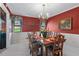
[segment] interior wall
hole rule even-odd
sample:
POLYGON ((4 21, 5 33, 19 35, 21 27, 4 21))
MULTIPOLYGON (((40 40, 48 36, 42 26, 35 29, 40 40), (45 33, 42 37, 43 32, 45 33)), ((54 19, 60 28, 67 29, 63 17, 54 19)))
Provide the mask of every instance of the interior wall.
POLYGON ((22 24, 22 32, 28 32, 35 31, 39 31, 40 29, 40 20, 37 18, 30 17, 22 16, 23 19, 22 24))
POLYGON ((22 34, 21 36, 22 32, 18 33, 13 33, 15 32, 12 33, 11 44, 16 44, 20 43, 20 41, 22 34))
POLYGON ((6 48, 10 47, 11 41, 11 24, 10 15, 8 11, 4 5, 5 4, 0 3, 1 5, 0 6, 4 11, 6 14, 6 35, 7 33, 6 38, 6 48))
MULTIPOLYGON (((27 32, 21 32, 17 33, 12 33, 11 44, 18 44, 25 40, 26 38, 27 40, 28 34, 27 36, 27 32)), ((28 42, 27 41, 27 43, 28 43, 28 42)))
MULTIPOLYGON (((22 17, 22 32, 16 33, 12 32, 11 43, 11 44, 15 44, 22 43, 20 42, 27 38, 27 32, 38 31, 39 31, 40 27, 40 20, 36 18, 24 16, 20 16, 22 17), (34 22, 34 25, 30 28, 29 29, 29 24, 33 24, 34 22)), ((21 15, 17 15, 15 16, 19 16, 21 15)))
POLYGON ((63 13, 57 15, 48 19, 47 24, 47 29, 51 31, 58 32, 66 33, 79 34, 79 7, 72 9, 63 13), (59 24, 60 20, 65 19, 67 18, 71 18, 72 22, 72 29, 70 30, 60 30, 59 28, 59 24))
POLYGON ((66 40, 64 44, 64 55, 67 56, 78 56, 79 54, 78 49, 79 51, 79 34, 78 36, 79 32, 79 7, 75 8, 71 10, 65 12, 57 15, 48 19, 47 23, 47 27, 46 28, 51 31, 55 32, 59 32, 63 34, 64 35, 66 40), (69 17, 73 18, 71 19, 72 21, 72 29, 70 30, 60 30, 59 28, 59 24, 60 20, 68 18, 69 17))

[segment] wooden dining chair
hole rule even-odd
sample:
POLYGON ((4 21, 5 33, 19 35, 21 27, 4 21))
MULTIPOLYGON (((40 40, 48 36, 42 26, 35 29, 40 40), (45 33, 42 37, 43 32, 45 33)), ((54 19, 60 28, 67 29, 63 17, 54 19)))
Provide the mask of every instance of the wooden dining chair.
POLYGON ((35 39, 33 34, 29 36, 29 38, 30 36, 29 41, 30 53, 31 54, 33 55, 31 56, 37 56, 39 51, 40 46, 37 45, 37 41, 35 39))
POLYGON ((31 40, 31 36, 32 35, 28 34, 29 46, 30 49, 31 40))
POLYGON ((58 35, 55 42, 53 46, 52 54, 55 56, 63 56, 63 45, 65 40, 63 35, 58 35))
POLYGON ((32 36, 29 32, 28 36, 29 44, 30 55, 32 52, 31 53, 32 50, 32 36))
POLYGON ((39 56, 39 53, 38 55, 39 52, 39 48, 41 47, 34 44, 32 44, 32 51, 31 49, 32 56, 39 56))
POLYGON ((33 47, 34 47, 32 43, 33 39, 33 35, 31 34, 28 35, 29 42, 29 46, 30 54, 34 55, 33 51, 33 47))

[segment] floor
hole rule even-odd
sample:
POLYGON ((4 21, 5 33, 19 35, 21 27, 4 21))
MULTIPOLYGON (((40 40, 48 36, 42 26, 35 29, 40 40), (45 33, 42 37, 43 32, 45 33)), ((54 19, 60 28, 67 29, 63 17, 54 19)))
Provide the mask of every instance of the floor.
POLYGON ((21 42, 17 44, 12 44, 9 48, 4 50, 0 50, 1 52, 0 51, 0 56, 30 56, 28 45, 28 39, 25 39, 21 40, 21 42), (26 44, 26 42, 27 42, 27 43, 26 44))
POLYGON ((0 49, 0 53, 4 52, 6 49, 4 48, 5 49, 0 49))

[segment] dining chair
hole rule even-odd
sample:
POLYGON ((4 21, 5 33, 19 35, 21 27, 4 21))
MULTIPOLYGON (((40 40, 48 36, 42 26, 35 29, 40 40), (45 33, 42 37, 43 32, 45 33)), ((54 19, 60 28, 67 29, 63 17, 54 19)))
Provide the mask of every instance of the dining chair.
POLYGON ((32 56, 37 56, 39 51, 39 47, 34 44, 32 44, 32 49, 31 50, 32 56))
POLYGON ((31 53, 32 50, 32 35, 30 34, 28 34, 29 44, 30 55, 32 52, 31 53))
MULTIPOLYGON (((53 46, 54 42, 52 43, 48 43, 50 44, 45 45, 45 55, 48 56, 52 56, 53 54, 52 55, 53 46)), ((51 39, 55 39, 55 37, 51 35, 49 35, 48 38, 51 39)))
POLYGON ((38 56, 39 54, 39 48, 41 48, 40 43, 41 42, 36 41, 36 38, 34 38, 34 34, 32 34, 29 39, 29 44, 30 50, 30 54, 32 54, 32 56, 38 56))
POLYGON ((58 35, 55 42, 53 46, 52 54, 55 56, 63 56, 63 48, 64 42, 65 40, 63 35, 58 35))

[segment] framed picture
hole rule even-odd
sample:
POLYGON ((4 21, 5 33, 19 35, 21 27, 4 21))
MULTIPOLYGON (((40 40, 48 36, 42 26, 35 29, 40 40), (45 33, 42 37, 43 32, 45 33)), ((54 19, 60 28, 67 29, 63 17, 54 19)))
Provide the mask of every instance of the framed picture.
POLYGON ((65 30, 71 30, 72 26, 72 18, 68 18, 64 19, 59 22, 59 28, 61 29, 65 29, 63 30, 67 29, 65 30))

